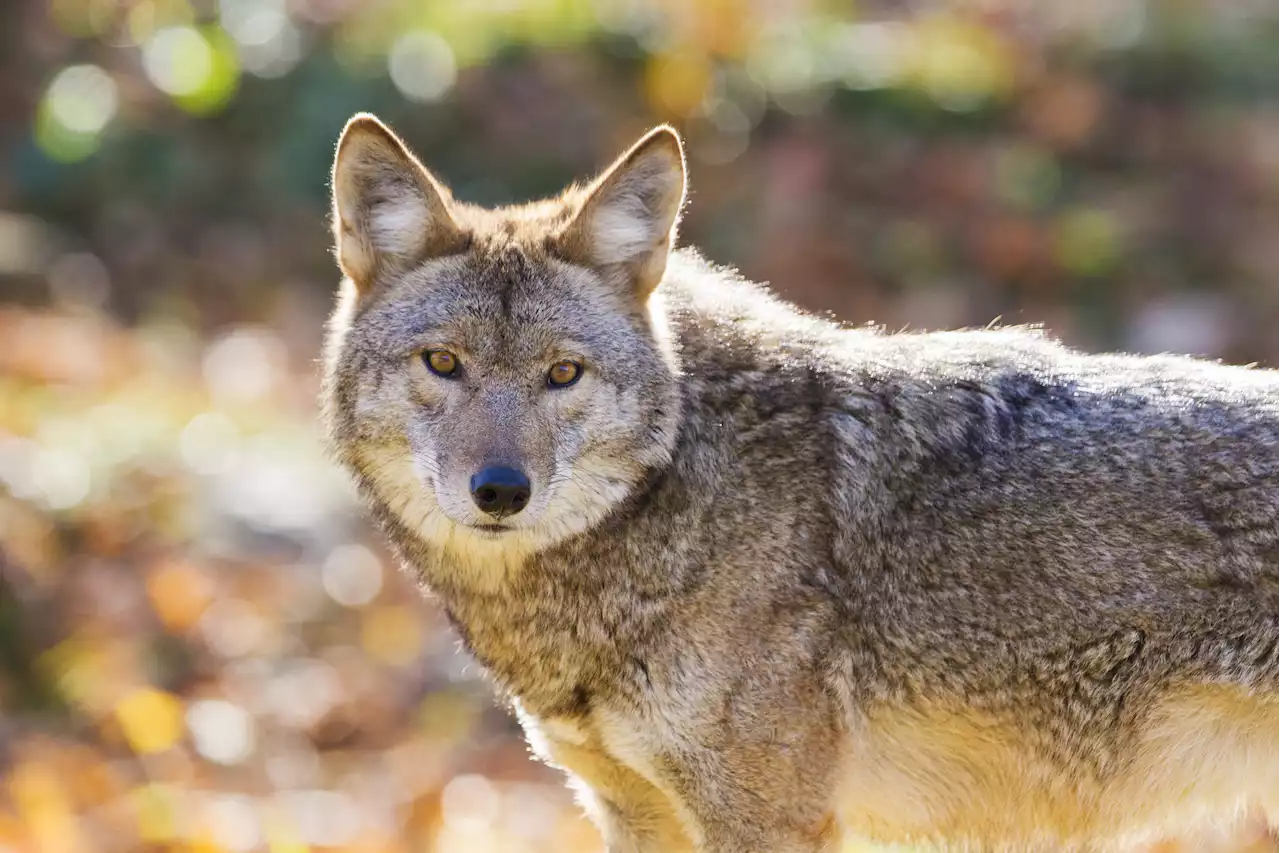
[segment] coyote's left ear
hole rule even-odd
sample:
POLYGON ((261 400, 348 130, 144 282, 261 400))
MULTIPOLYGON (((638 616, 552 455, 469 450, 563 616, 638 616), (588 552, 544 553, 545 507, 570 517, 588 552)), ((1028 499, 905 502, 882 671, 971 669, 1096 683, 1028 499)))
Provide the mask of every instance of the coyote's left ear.
POLYGON ((561 237, 561 248, 571 259, 600 270, 608 278, 631 287, 640 300, 646 299, 663 277, 685 193, 685 171, 682 145, 676 132, 670 126, 661 126, 651 131, 624 154, 589 187, 579 210, 561 237))

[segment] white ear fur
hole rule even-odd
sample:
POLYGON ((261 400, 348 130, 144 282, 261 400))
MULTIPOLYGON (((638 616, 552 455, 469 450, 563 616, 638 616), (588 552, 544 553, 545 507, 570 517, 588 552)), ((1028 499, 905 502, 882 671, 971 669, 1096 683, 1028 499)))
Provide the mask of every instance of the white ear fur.
POLYGON ((682 146, 674 130, 665 125, 650 132, 625 153, 589 188, 587 198, 569 231, 576 253, 589 263, 629 278, 645 293, 657 284, 663 272, 685 194, 685 172, 682 146))
POLYGON ((369 228, 375 249, 386 254, 404 256, 412 254, 417 248, 420 241, 417 235, 426 230, 430 221, 430 210, 421 197, 414 193, 393 191, 370 207, 369 215, 369 228))
POLYGON ((459 231, 449 212, 447 191, 424 169, 393 132, 370 114, 359 114, 348 122, 339 141, 332 177, 335 243, 340 266, 362 291, 368 289, 379 272, 388 268, 403 270, 431 254, 445 249, 455 241, 459 231))

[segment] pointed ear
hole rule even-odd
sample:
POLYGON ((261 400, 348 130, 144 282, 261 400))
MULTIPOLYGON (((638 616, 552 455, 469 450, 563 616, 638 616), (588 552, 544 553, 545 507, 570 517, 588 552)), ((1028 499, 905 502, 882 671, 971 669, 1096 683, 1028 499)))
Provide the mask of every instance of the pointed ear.
POLYGON ((394 133, 371 114, 358 114, 348 122, 339 139, 332 177, 333 226, 338 264, 362 294, 370 291, 378 274, 390 271, 404 271, 427 258, 460 251, 466 240, 450 213, 450 194, 415 158, 394 133))
POLYGON ((683 150, 679 137, 670 126, 660 126, 647 134, 603 173, 586 191, 584 201, 561 237, 561 249, 569 259, 600 270, 610 279, 630 287, 640 299, 647 298, 663 277, 685 193, 685 171, 683 150))

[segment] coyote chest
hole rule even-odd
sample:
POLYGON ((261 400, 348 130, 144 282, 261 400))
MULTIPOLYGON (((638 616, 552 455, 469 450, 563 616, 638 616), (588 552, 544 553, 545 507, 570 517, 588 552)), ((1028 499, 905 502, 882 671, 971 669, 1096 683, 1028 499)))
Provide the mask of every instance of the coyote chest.
POLYGON ((636 701, 648 680, 642 655, 628 652, 632 625, 605 617, 604 612, 611 610, 607 595, 599 594, 594 602, 565 589, 553 595, 514 597, 501 594, 459 597, 448 606, 455 625, 471 653, 510 696, 517 697, 524 709, 542 719, 582 720, 601 702, 619 699, 630 702, 636 701))

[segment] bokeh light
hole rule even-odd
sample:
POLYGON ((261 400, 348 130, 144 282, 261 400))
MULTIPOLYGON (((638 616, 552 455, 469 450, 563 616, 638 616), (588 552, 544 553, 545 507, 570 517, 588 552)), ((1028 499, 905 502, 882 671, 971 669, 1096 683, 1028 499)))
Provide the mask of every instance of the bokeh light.
POLYGON ((213 475, 225 472, 235 464, 239 440, 239 432, 234 422, 225 415, 217 412, 205 412, 194 417, 184 428, 179 437, 179 450, 186 465, 194 472, 206 475, 213 475))
POLYGON ((348 544, 335 549, 324 562, 322 569, 325 590, 337 603, 349 607, 357 607, 367 604, 375 598, 382 586, 382 568, 377 556, 359 544, 348 544))
POLYGON ((66 68, 53 79, 46 95, 51 118, 69 131, 79 134, 90 135, 99 133, 113 117, 118 105, 118 95, 114 80, 99 67, 92 65, 79 65, 66 68))
POLYGON ((212 47, 204 36, 192 27, 173 27, 159 30, 147 42, 143 49, 144 66, 151 81, 162 91, 175 96, 190 96, 201 89, 213 73, 214 60, 212 47))
POLYGON ((56 160, 75 161, 87 157, 97 148, 102 134, 118 109, 119 94, 115 82, 103 69, 94 65, 74 65, 61 70, 50 83, 41 103, 36 125, 37 140, 44 151, 56 160))
POLYGON ((288 72, 302 58, 303 50, 301 33, 291 19, 286 3, 281 0, 219 0, 219 19, 223 28, 235 43, 240 64, 245 70, 262 77, 277 77, 288 72))
POLYGON ((443 96, 455 83, 457 71, 453 53, 448 44, 437 34, 427 31, 417 31, 404 34, 395 41, 388 56, 388 70, 392 81, 405 96, 415 101, 434 101, 443 96))
POLYGON ((87 461, 72 451, 56 449, 46 449, 33 453, 25 482, 43 504, 51 510, 67 510, 81 503, 89 494, 91 479, 87 461))
POLYGON ((232 44, 222 29, 198 29, 187 25, 158 29, 142 47, 144 67, 149 78, 156 87, 171 96, 175 102, 188 111, 199 114, 215 111, 223 106, 232 96, 238 84, 239 67, 232 44))
POLYGON ((164 751, 175 745, 183 733, 181 702, 174 696, 166 692, 145 686, 130 693, 116 705, 116 718, 124 736, 131 748, 139 754, 150 754, 164 751))
POLYGON ((198 753, 217 764, 226 765, 240 764, 250 757, 255 747, 255 730, 253 716, 236 704, 220 700, 200 700, 189 706, 186 712, 186 723, 198 753))

